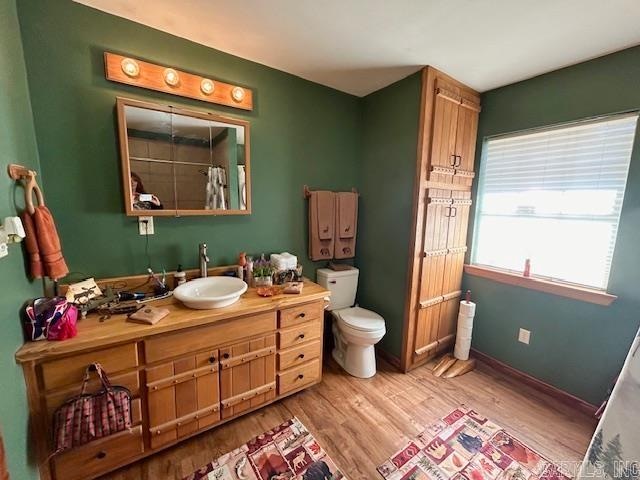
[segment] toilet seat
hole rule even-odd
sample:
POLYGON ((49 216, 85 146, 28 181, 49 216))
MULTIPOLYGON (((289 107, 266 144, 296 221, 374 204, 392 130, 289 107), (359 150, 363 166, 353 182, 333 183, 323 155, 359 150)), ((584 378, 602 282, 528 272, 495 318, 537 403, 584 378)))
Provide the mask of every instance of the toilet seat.
POLYGON ((385 330, 385 322, 383 318, 376 313, 366 309, 358 307, 353 307, 351 308, 343 309, 336 312, 339 322, 344 326, 352 330, 363 332, 377 332, 381 330, 385 330))

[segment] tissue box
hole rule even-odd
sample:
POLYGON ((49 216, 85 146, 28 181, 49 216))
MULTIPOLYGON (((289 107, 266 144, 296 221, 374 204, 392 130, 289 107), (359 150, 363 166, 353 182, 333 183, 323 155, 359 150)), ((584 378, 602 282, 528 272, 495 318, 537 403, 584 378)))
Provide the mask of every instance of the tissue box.
POLYGON ((270 256, 270 260, 276 271, 295 270, 297 266, 297 257, 287 252, 284 252, 280 254, 273 254, 270 256))

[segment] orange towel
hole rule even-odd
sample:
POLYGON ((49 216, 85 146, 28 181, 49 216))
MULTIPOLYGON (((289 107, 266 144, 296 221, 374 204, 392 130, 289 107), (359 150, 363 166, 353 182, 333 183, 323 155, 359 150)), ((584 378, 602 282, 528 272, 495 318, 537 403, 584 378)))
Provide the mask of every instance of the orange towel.
POLYGON ((26 244, 30 256, 31 274, 33 278, 41 278, 44 274, 53 280, 57 280, 67 275, 69 271, 63 256, 60 241, 52 214, 45 205, 40 205, 35 207, 34 215, 30 215, 25 211, 25 216, 31 217, 25 222, 26 244))
POLYGON ((8 470, 2 438, 1 433, 0 436, 0 480, 9 480, 9 475, 8 470))
POLYGON ((33 279, 39 279, 44 276, 44 272, 39 250, 36 234, 35 226, 31 215, 26 210, 22 213, 21 218, 25 232, 25 247, 29 257, 29 268, 30 274, 33 279))

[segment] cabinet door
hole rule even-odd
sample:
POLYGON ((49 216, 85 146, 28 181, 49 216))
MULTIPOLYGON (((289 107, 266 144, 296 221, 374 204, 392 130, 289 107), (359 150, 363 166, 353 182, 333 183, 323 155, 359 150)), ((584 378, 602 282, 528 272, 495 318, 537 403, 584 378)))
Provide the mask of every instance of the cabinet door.
POLYGON ((455 248, 465 246, 467 242, 468 223, 469 219, 470 209, 472 202, 471 200, 459 199, 453 199, 451 203, 451 207, 448 211, 448 218, 446 248, 455 248))
POLYGON ((453 169, 456 162, 456 133, 458 118, 460 98, 456 94, 441 87, 436 89, 434 105, 431 152, 430 161, 431 167, 443 167, 453 169))
POLYGON ((219 367, 217 350, 212 350, 183 357, 176 360, 146 369, 147 399, 151 443, 152 449, 172 442, 218 422, 220 418, 219 378, 218 373, 219 367))
POLYGON ((452 343, 456 332, 463 271, 465 252, 467 251, 466 240, 469 213, 472 200, 453 199, 449 217, 447 239, 447 252, 445 260, 442 291, 443 301, 441 305, 437 337, 439 350, 443 349, 452 343))
POLYGON ((276 384, 276 338, 274 334, 236 344, 220 349, 221 361, 221 371, 220 376, 221 390, 222 418, 226 419, 265 403, 275 398, 276 384))
POLYGON ((463 98, 458 109, 455 148, 455 155, 457 155, 457 159, 455 167, 460 170, 471 172, 474 170, 474 160, 480 106, 463 98))
POLYGON ((451 208, 451 199, 445 198, 429 198, 428 201, 425 230, 423 245, 423 257, 421 266, 420 303, 414 341, 415 354, 422 355, 430 351, 437 339, 438 325, 438 320, 440 313, 447 248, 447 239, 451 208))
POLYGON ((461 286, 463 271, 465 253, 467 248, 463 246, 450 249, 446 255, 445 272, 443 283, 443 300, 440 306, 440 315, 438 321, 438 329, 437 333, 438 349, 442 349, 452 343, 456 333, 457 325, 457 318, 459 307, 459 303, 461 296, 461 286))

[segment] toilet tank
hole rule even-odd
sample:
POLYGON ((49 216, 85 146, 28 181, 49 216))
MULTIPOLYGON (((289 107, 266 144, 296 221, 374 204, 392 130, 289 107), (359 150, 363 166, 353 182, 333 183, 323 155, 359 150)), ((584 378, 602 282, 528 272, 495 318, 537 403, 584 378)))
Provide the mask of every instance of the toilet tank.
POLYGON ((317 270, 317 283, 331 292, 330 302, 328 310, 335 310, 352 307, 355 303, 358 281, 359 270, 353 266, 350 270, 336 271, 330 269, 324 268, 317 270))

